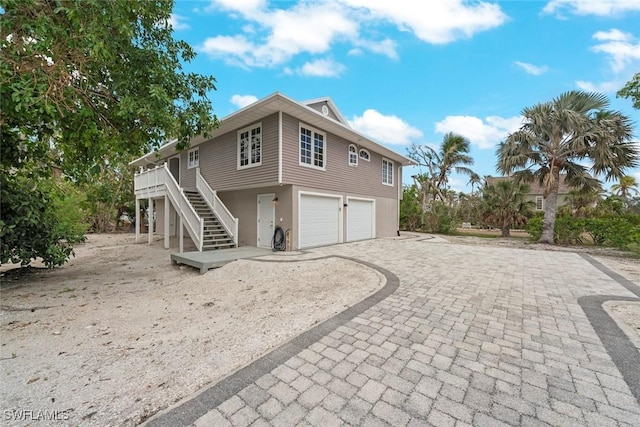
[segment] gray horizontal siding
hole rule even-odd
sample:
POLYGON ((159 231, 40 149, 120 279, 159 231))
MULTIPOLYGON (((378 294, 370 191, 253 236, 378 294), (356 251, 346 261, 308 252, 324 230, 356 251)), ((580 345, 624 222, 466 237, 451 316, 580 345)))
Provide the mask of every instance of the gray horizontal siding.
POLYGON ((348 162, 348 147, 350 142, 342 138, 326 132, 326 171, 319 170, 299 165, 299 120, 287 114, 283 114, 283 183, 334 191, 346 192, 354 194, 394 199, 398 199, 398 187, 399 183, 398 170, 398 164, 394 162, 394 186, 382 185, 382 157, 379 153, 369 151, 371 155, 370 162, 359 159, 357 167, 350 166, 348 162))
MULTIPOLYGON (((238 129, 220 135, 199 145, 199 165, 201 174, 213 189, 219 191, 244 187, 254 187, 277 182, 278 176, 278 114, 273 114, 260 120, 262 124, 262 165, 238 170, 237 165, 238 161, 237 157, 238 129)), ((195 169, 187 169, 187 150, 181 154, 182 180, 182 187, 195 187, 195 169)))

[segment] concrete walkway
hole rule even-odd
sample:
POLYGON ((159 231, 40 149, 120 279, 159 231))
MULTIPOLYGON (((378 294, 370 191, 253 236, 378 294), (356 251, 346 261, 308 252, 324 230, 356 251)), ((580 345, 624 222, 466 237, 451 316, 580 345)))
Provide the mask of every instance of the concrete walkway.
POLYGON ((640 287, 589 258, 572 253, 447 244, 434 238, 370 241, 316 249, 300 256, 286 256, 287 261, 329 256, 349 257, 377 269, 388 278, 386 286, 375 295, 305 333, 207 389, 147 421, 148 426, 269 426, 313 425, 322 427, 343 425, 390 426, 635 426, 640 425, 640 353, 601 307, 608 300, 639 301, 640 287))

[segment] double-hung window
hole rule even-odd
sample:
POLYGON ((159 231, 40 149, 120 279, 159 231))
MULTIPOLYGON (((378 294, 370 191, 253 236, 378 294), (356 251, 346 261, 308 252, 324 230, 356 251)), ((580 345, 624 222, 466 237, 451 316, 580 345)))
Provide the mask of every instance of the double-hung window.
POLYGON ((350 166, 357 166, 358 164, 358 156, 356 146, 352 144, 350 144, 348 148, 349 148, 349 157, 348 161, 350 166))
POLYGON ((238 131, 238 169, 262 165, 261 164, 261 153, 262 143, 261 123, 259 123, 238 131))
POLYGON ((194 168, 199 166, 199 147, 194 148, 188 151, 188 168, 194 168))
POLYGON ((382 160, 382 182, 383 184, 393 186, 393 182, 394 166, 393 162, 384 158, 382 160))
POLYGON ((324 170, 325 169, 326 143, 326 136, 325 134, 305 125, 300 125, 300 146, 300 165, 308 165, 308 166, 324 170))

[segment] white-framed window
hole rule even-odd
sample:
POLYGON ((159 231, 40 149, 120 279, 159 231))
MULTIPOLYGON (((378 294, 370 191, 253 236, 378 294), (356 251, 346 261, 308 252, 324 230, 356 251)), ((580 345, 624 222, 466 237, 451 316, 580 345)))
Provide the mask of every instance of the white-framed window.
POLYGON ((368 150, 364 149, 360 149, 359 154, 359 158, 368 161, 370 161, 370 154, 368 150))
POLYGON ((300 124, 300 158, 300 165, 312 167, 325 170, 326 144, 325 146, 326 135, 322 132, 316 130, 308 126, 300 124))
POLYGON ((238 131, 238 152, 237 156, 238 160, 237 165, 237 169, 252 167, 261 165, 262 155, 261 157, 262 140, 261 123, 258 123, 238 131))
POLYGON ((383 158, 382 161, 382 184, 393 186, 394 165, 393 161, 383 158))
POLYGON ((543 210, 543 196, 536 196, 535 203, 536 206, 536 210, 543 210))
POLYGON ((199 165, 199 147, 194 148, 188 151, 188 168, 192 168, 200 166, 199 165))
POLYGON ((356 145, 350 144, 348 148, 349 148, 349 156, 348 160, 350 166, 357 166, 358 162, 358 157, 356 145))

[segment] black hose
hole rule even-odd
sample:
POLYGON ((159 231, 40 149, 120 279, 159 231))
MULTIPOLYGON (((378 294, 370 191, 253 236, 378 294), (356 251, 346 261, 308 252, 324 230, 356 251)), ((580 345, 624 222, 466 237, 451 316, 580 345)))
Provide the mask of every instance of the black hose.
POLYGON ((274 232, 272 240, 272 251, 285 251, 286 247, 285 236, 285 232, 280 226, 276 226, 274 232))

